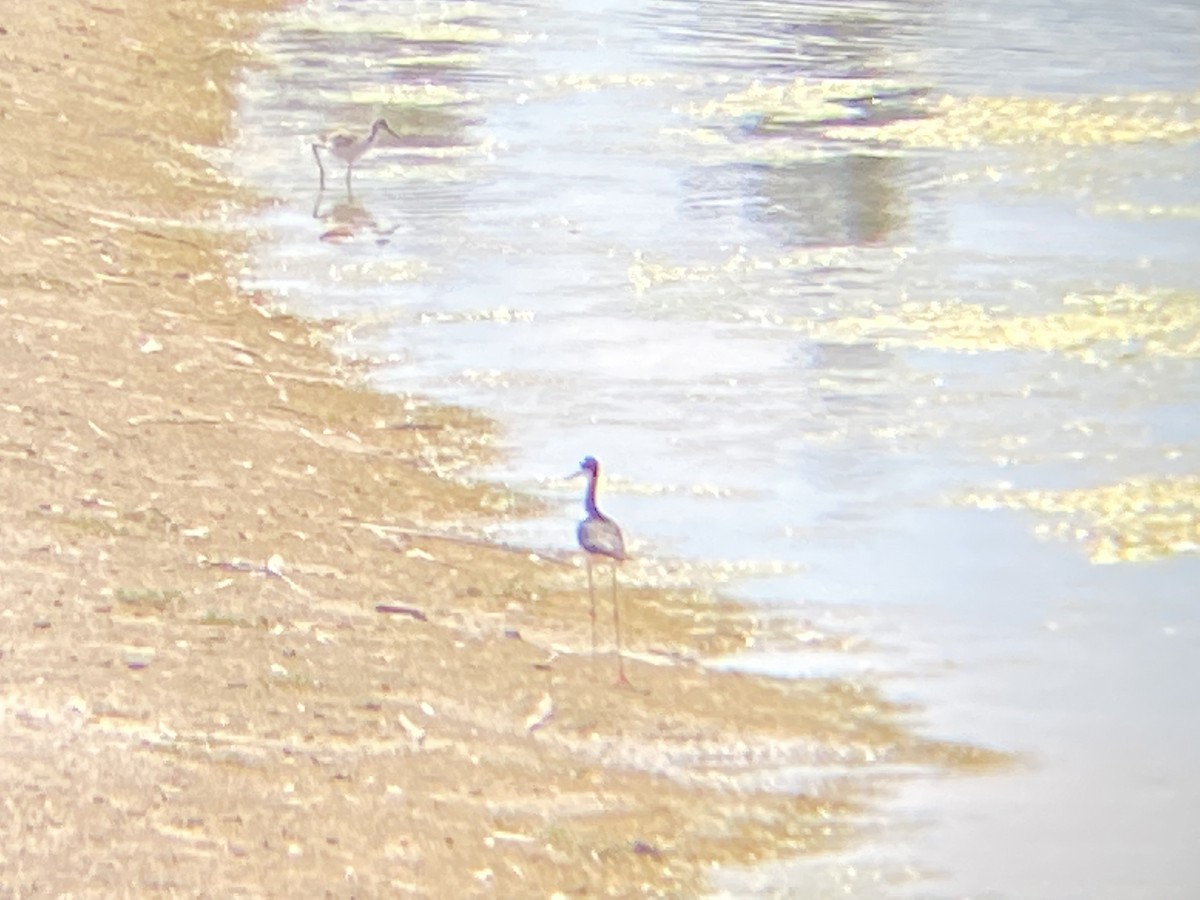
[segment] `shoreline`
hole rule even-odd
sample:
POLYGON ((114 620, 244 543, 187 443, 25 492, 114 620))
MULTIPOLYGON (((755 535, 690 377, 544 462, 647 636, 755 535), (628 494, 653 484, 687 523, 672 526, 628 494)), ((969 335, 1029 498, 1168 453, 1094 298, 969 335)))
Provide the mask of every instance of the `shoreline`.
POLYGON ((9 71, 0 77, 0 115, 15 161, 0 172, 0 335, 0 491, 0 673, 4 687, 0 790, 11 811, 0 849, 0 890, 9 893, 380 894, 697 894, 711 870, 839 849, 863 836, 862 813, 901 765, 967 773, 1006 765, 1002 753, 919 737, 906 711, 863 684, 826 678, 788 681, 706 669, 697 659, 731 652, 757 634, 753 614, 702 591, 623 586, 634 692, 612 687, 612 652, 589 657, 584 571, 573 563, 437 534, 444 524, 519 514, 534 501, 438 474, 491 461, 493 425, 477 413, 369 391, 338 365, 321 324, 278 315, 234 285, 245 236, 211 225, 226 210, 260 202, 208 165, 205 149, 228 145, 233 88, 261 16, 279 4, 249 0, 210 0, 197 4, 67 0, 51 8, 15 7, 0 22, 9 71), (833 762, 838 769, 804 786, 789 772, 833 762))

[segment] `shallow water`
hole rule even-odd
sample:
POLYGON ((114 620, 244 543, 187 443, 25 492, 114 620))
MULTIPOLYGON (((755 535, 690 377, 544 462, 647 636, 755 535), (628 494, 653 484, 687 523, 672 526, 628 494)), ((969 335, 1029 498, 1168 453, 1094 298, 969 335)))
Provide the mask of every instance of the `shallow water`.
POLYGON ((557 479, 590 452, 606 466, 603 504, 645 562, 632 577, 691 576, 794 615, 803 626, 869 637, 862 653, 800 654, 764 645, 728 664, 797 675, 846 670, 885 681, 893 696, 921 701, 930 731, 1020 752, 1028 765, 996 778, 917 781, 899 788, 880 841, 847 858, 737 875, 725 888, 896 896, 1189 897, 1200 891, 1200 781, 1193 769, 1200 724, 1189 688, 1199 682, 1200 634, 1196 467, 1200 427, 1200 10, 1190 3, 791 3, 425 4, 418 2, 312 2, 276 19, 261 41, 267 65, 246 74, 234 171, 280 202, 254 223, 266 237, 243 279, 299 313, 347 319, 342 352, 377 359, 376 384, 486 409, 506 427, 506 469, 484 474, 561 501, 561 514, 500 530, 498 538, 565 550, 572 541, 578 489, 557 479), (309 143, 327 127, 364 131, 381 114, 403 135, 360 162, 349 194, 336 163, 320 196, 309 143))

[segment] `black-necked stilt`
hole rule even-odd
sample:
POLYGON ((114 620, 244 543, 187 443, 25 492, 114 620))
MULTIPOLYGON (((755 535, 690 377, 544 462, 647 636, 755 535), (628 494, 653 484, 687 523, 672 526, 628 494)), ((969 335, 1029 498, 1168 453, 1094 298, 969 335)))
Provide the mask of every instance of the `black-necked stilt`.
POLYGON ((587 515, 579 524, 577 531, 578 542, 586 554, 590 604, 593 654, 596 646, 596 604, 592 569, 594 556, 608 558, 612 564, 612 601, 618 663, 618 685, 630 684, 624 672, 616 585, 618 564, 627 558, 621 531, 615 522, 600 512, 596 505, 596 492, 599 473, 599 464, 595 458, 588 456, 581 462, 580 469, 575 475, 587 475, 588 481, 584 504, 587 515))
POLYGON ((385 119, 379 118, 374 122, 368 135, 362 138, 342 133, 332 135, 326 142, 312 143, 312 152, 317 162, 320 174, 320 189, 325 190, 325 169, 318 150, 325 150, 346 164, 346 184, 349 191, 353 165, 374 145, 381 131, 385 131, 398 140, 402 139, 390 126, 385 119))

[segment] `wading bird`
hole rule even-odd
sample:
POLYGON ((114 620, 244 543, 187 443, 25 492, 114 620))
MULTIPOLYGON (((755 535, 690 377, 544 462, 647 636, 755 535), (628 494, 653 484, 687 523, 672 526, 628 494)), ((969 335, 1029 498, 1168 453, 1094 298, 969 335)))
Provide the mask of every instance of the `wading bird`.
POLYGON ((357 137, 342 133, 333 135, 324 143, 318 142, 312 144, 312 151, 320 172, 320 189, 325 190, 325 170, 319 151, 325 150, 346 164, 346 185, 349 192, 353 166, 375 143, 381 131, 385 131, 397 140, 401 140, 400 136, 392 129, 385 119, 379 118, 373 124, 367 137, 357 137))
POLYGON ((612 561, 612 602, 618 664, 618 685, 630 685, 624 673, 617 592, 617 565, 626 558, 621 531, 615 522, 604 515, 597 508, 595 499, 600 466, 595 458, 588 456, 581 463, 579 471, 573 477, 585 475, 589 478, 584 504, 587 515, 578 525, 577 534, 578 541, 586 555, 591 616, 592 647, 594 655, 596 644, 596 606, 593 576, 593 557, 604 557, 612 561))

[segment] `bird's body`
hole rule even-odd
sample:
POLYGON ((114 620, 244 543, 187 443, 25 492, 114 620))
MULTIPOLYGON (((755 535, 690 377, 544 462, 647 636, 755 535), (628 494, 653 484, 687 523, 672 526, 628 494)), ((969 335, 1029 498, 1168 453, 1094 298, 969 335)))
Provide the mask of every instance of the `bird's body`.
POLYGON ((619 528, 612 520, 595 510, 590 510, 589 516, 578 524, 577 535, 580 546, 590 553, 607 557, 619 562, 625 560, 623 538, 619 528))
POLYGON ((594 654, 596 643, 596 607, 592 569, 594 557, 603 557, 612 561, 612 599, 618 661, 618 684, 629 685, 624 672, 620 630, 619 611, 616 588, 616 569, 618 564, 626 559, 623 537, 617 524, 598 510, 596 503, 596 492, 599 473, 599 463, 590 455, 582 461, 578 474, 584 474, 589 478, 584 504, 587 515, 579 524, 577 530, 577 539, 586 556, 591 614, 592 645, 594 654))
POLYGON ((385 119, 381 118, 374 122, 370 131, 364 138, 342 133, 333 135, 325 143, 313 143, 312 148, 313 154, 317 162, 320 174, 320 186, 323 191, 325 184, 325 171, 318 151, 324 149, 337 159, 345 163, 347 167, 346 177, 347 189, 350 189, 351 173, 354 165, 376 142, 380 133, 385 131, 393 137, 399 139, 399 135, 392 129, 385 119))

